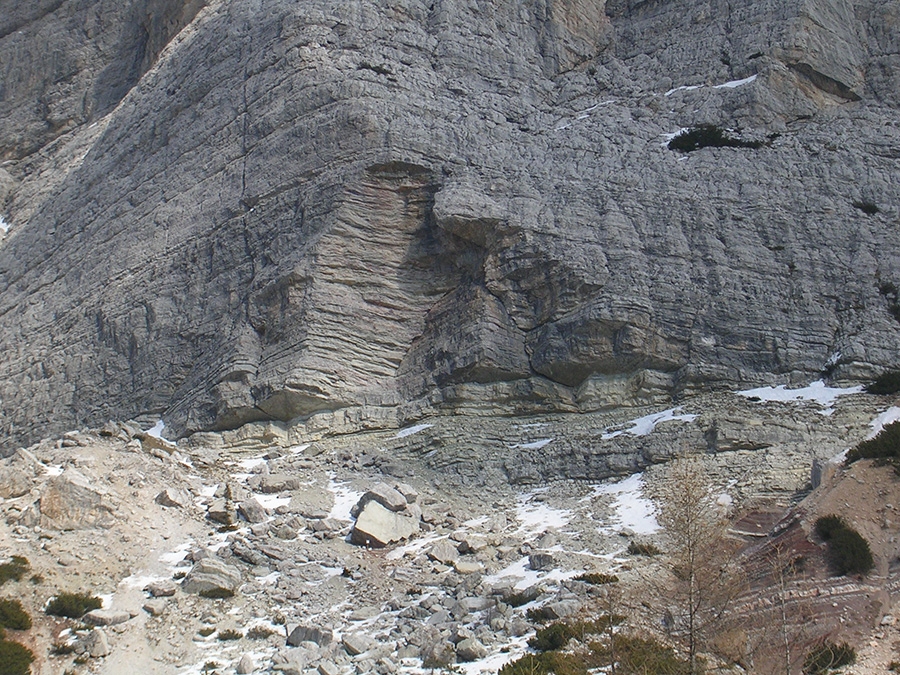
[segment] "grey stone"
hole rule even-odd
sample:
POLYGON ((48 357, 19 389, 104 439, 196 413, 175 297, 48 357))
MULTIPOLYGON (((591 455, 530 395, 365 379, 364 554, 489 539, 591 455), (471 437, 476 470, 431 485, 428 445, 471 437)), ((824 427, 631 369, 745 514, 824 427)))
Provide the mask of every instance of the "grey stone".
POLYGON ((533 570, 545 570, 553 567, 555 563, 555 559, 552 554, 539 552, 538 553, 529 554, 529 567, 533 570))
POLYGON ((268 474, 253 476, 248 481, 248 485, 254 490, 264 493, 277 493, 285 491, 294 490, 300 487, 301 481, 299 477, 279 473, 277 474, 268 474))
POLYGON ((159 580, 148 584, 143 590, 150 594, 153 597, 169 597, 175 595, 177 588, 176 584, 170 580, 159 580))
POLYGON ((238 569, 216 558, 208 557, 197 562, 183 580, 182 589, 188 593, 215 593, 221 591, 235 593, 241 581, 241 576, 238 569))
POLYGON ((342 671, 337 665, 332 662, 328 661, 323 661, 318 664, 317 669, 319 675, 339 675, 342 671))
POLYGON ((369 650, 373 645, 371 639, 366 636, 359 634, 347 634, 342 637, 342 644, 347 653, 351 656, 356 656, 369 650))
POLYGON ((374 547, 382 547, 409 538, 419 531, 419 519, 389 510, 374 500, 367 503, 355 522, 351 534, 351 542, 358 545, 374 547))
POLYGON ((287 645, 297 646, 305 642, 311 642, 321 647, 330 644, 333 638, 333 632, 328 629, 312 626, 299 625, 292 629, 289 634, 287 640, 287 645))
POLYGON ((114 521, 114 507, 107 493, 100 487, 92 483, 87 476, 73 467, 67 467, 61 475, 51 478, 47 483, 41 495, 39 505, 41 527, 64 530, 73 530, 97 527, 110 526, 114 521))
POLYGON ((93 658, 101 658, 109 655, 110 649, 107 634, 100 628, 96 628, 89 634, 86 645, 89 655, 93 658))
POLYGON ((474 638, 468 638, 459 642, 456 646, 456 654, 459 661, 468 662, 479 660, 487 655, 487 648, 474 638))
POLYGON ((109 609, 96 609, 88 612, 80 619, 85 623, 96 626, 110 626, 124 623, 132 618, 129 611, 109 609))
POLYGON ((256 665, 251 654, 244 654, 238 662, 235 668, 237 675, 248 675, 252 673, 256 670, 256 665))
POLYGON ((212 501, 207 508, 207 517, 211 520, 226 525, 232 525, 235 519, 236 511, 232 502, 224 498, 219 498, 212 501))
POLYGON ((436 561, 443 563, 447 565, 451 565, 458 560, 460 554, 455 546, 448 539, 442 539, 434 544, 428 551, 428 557, 436 561))
POLYGON ((251 498, 241 502, 237 508, 238 514, 251 523, 260 523, 265 521, 268 517, 266 510, 256 499, 251 498))
POLYGON ((183 489, 171 488, 167 488, 159 493, 155 499, 156 503, 166 507, 185 508, 189 507, 193 502, 192 496, 189 491, 183 489))
POLYGON ((378 483, 365 492, 358 502, 351 510, 351 516, 356 517, 360 514, 369 502, 375 501, 390 511, 400 512, 406 509, 408 504, 406 497, 396 490, 383 483, 378 483))
POLYGON ((155 599, 146 601, 141 608, 152 616, 157 617, 165 613, 167 602, 162 599, 155 599))

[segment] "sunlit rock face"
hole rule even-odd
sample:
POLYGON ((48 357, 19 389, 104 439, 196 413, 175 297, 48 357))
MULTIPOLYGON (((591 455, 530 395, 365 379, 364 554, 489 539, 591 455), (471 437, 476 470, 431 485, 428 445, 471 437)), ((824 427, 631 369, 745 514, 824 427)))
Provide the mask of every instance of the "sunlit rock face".
POLYGON ((659 402, 699 388, 829 375, 860 380, 895 364, 900 348, 898 248, 898 2, 704 2, 543 0, 527 2, 220 1, 207 3, 146 0, 123 4, 58 2, 25 6, 0 0, 0 66, 4 69, 0 99, 0 213, 11 228, 0 249, 0 422, 6 447, 75 426, 141 416, 162 416, 175 434, 333 412, 349 427, 393 426, 433 408, 500 411, 583 410, 659 402), (686 155, 665 147, 674 133, 705 123, 762 143, 758 149, 708 147, 686 155))

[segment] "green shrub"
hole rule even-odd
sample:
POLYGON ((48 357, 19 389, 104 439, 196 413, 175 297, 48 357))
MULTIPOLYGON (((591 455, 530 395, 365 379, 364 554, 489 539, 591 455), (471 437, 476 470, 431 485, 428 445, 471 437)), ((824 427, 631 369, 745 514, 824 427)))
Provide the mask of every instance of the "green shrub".
POLYGON ((844 464, 849 465, 860 459, 876 459, 888 462, 900 459, 900 421, 896 421, 885 426, 874 438, 862 441, 849 451, 844 464))
POLYGON ((583 582, 594 585, 604 585, 618 582, 619 580, 616 575, 601 573, 585 573, 574 578, 574 580, 583 582))
POLYGON ((691 672, 690 665, 687 661, 679 658, 673 648, 664 645, 652 639, 617 634, 614 638, 614 649, 595 647, 597 651, 604 654, 611 660, 613 653, 618 663, 617 673, 640 675, 651 673, 657 675, 687 675, 691 672))
POLYGON ((535 637, 528 640, 529 647, 539 652, 544 652, 563 648, 569 641, 571 637, 569 627, 562 623, 556 623, 537 630, 535 637))
POLYGON ((586 675, 588 671, 584 655, 578 654, 564 654, 554 651, 534 655, 526 654, 515 661, 507 664, 498 671, 498 675, 547 675, 551 673, 555 675, 586 675))
POLYGON ((891 395, 900 393, 900 370, 892 370, 882 374, 873 382, 866 387, 866 392, 871 394, 880 395, 891 395))
POLYGON ((0 627, 7 628, 13 630, 29 630, 32 626, 32 621, 30 617, 24 610, 19 600, 0 599, 0 627))
POLYGON ((533 623, 543 623, 557 618, 557 616, 545 607, 538 607, 527 610, 526 614, 526 618, 533 623))
POLYGON ((835 572, 840 575, 853 574, 866 574, 875 566, 872 553, 868 543, 858 532, 851 528, 836 530, 829 542, 829 560, 835 572))
POLYGON ((12 556, 11 561, 7 563, 0 564, 0 587, 7 581, 20 581, 29 568, 29 563, 26 557, 19 556, 12 556))
POLYGON ((853 664, 856 659, 855 649, 845 643, 835 644, 826 640, 809 652, 804 660, 803 671, 804 675, 823 675, 834 669, 853 664))
POLYGON ((841 517, 832 514, 818 518, 815 524, 815 530, 818 536, 824 541, 829 541, 835 532, 839 530, 848 528, 848 526, 841 517))
POLYGON ((517 592, 514 591, 503 596, 503 602, 512 607, 519 607, 529 603, 537 599, 539 592, 537 588, 530 588, 523 591, 517 592))
POLYGON ((730 136, 721 128, 714 125, 700 125, 689 129, 680 133, 669 141, 668 145, 669 149, 687 153, 706 147, 725 147, 758 149, 764 144, 760 141, 748 141, 730 136))
POLYGON ((642 543, 634 541, 630 541, 627 552, 632 555, 637 555, 651 557, 660 554, 661 552, 656 546, 650 543, 642 543))
POLYGON ((45 611, 49 615, 71 618, 79 618, 89 611, 102 607, 102 601, 98 598, 87 593, 70 593, 65 592, 60 593, 49 602, 45 611))
POLYGON ((33 652, 24 646, 16 642, 4 640, 0 642, 0 675, 27 675, 30 671, 30 665, 34 660, 34 656, 33 652))
POLYGON ((873 202, 868 200, 860 200, 858 201, 853 201, 852 205, 859 210, 868 215, 874 215, 879 213, 879 209, 877 205, 873 202))

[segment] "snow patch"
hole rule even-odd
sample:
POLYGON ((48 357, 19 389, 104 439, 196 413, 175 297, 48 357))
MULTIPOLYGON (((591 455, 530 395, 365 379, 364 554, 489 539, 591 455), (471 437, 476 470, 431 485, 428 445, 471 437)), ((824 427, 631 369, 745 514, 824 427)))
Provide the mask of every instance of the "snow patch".
POLYGON ((549 444, 555 440, 554 438, 550 438, 546 439, 541 439, 533 442, 521 444, 517 444, 510 446, 510 449, 523 449, 527 450, 538 449, 542 448, 549 444))
POLYGON ((683 86, 676 87, 667 91, 664 95, 665 97, 669 97, 673 94, 679 91, 688 91, 703 88, 704 85, 689 85, 683 86))
POLYGON ((718 85, 713 85, 715 86, 712 88, 719 89, 727 88, 731 89, 743 86, 752 83, 759 77, 755 74, 752 76, 738 80, 734 80, 718 85))
POLYGON ((235 463, 246 471, 249 471, 256 467, 266 463, 266 460, 264 456, 260 455, 260 456, 248 459, 241 460, 235 463))
POLYGON ((53 477, 61 475, 63 473, 63 469, 62 465, 54 465, 52 466, 46 466, 44 475, 48 477, 53 477))
POLYGON ((0 215, 0 230, 4 235, 8 232, 10 228, 10 224, 6 222, 2 215, 0 215))
POLYGON ((183 559, 194 543, 194 542, 191 538, 171 551, 163 554, 159 557, 159 561, 168 565, 175 565, 183 559))
POLYGON ((864 390, 863 386, 845 388, 827 387, 823 380, 818 380, 805 387, 793 389, 787 389, 785 384, 774 387, 764 387, 736 392, 736 394, 749 398, 757 398, 761 401, 770 402, 787 402, 814 401, 823 407, 831 407, 838 397, 860 393, 864 390))
POLYGON ((560 582, 579 575, 580 571, 564 571, 558 568, 548 571, 530 570, 529 558, 527 556, 496 573, 485 577, 484 582, 490 585, 496 585, 502 579, 511 577, 519 579, 514 586, 514 590, 523 590, 531 587, 541 582, 553 581, 560 582))
POLYGON ((543 502, 530 503, 536 493, 532 492, 519 497, 519 502, 516 508, 516 515, 521 524, 517 532, 525 534, 536 534, 551 528, 561 529, 568 524, 573 515, 571 511, 554 508, 543 502))
POLYGON ((405 428, 401 430, 396 434, 395 438, 404 438, 413 435, 422 431, 429 428, 434 426, 431 424, 419 424, 409 427, 405 428))
POLYGON ((257 493, 251 493, 252 497, 262 506, 266 509, 274 510, 281 506, 284 506, 290 503, 291 499, 290 497, 279 497, 276 495, 257 493))
POLYGON ((165 425, 162 419, 159 419, 154 426, 150 429, 146 431, 147 435, 163 440, 165 440, 162 435, 165 428, 165 425))
POLYGON ((337 520, 348 521, 352 520, 350 513, 351 509, 359 502, 364 493, 354 490, 349 487, 349 483, 339 483, 335 482, 333 477, 330 476, 328 490, 334 495, 335 501, 334 506, 328 516, 337 520))
POLYGON ((610 519, 616 528, 601 526, 598 531, 605 534, 612 534, 615 529, 619 530, 628 529, 636 534, 647 535, 658 532, 660 528, 655 516, 656 509, 652 502, 644 496, 644 482, 642 473, 636 473, 620 481, 596 486, 590 495, 581 501, 586 501, 602 495, 615 495, 615 499, 610 506, 614 512, 610 519))
POLYGON ((625 433, 635 436, 645 436, 652 432, 658 424, 668 421, 679 421, 690 422, 696 419, 698 415, 690 414, 676 414, 681 410, 681 406, 632 420, 626 424, 632 424, 631 428, 617 430, 617 431, 603 433, 601 437, 604 440, 609 440, 625 433))
POLYGON ((867 435, 866 440, 872 439, 880 433, 885 426, 895 422, 900 421, 900 407, 893 406, 889 408, 873 420, 870 424, 872 431, 867 435))

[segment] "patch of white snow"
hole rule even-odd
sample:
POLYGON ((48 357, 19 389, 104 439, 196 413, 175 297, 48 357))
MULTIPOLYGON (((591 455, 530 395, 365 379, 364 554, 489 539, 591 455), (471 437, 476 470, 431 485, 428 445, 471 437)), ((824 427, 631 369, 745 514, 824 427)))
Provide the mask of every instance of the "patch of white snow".
POLYGON ((429 428, 434 426, 431 424, 419 424, 409 427, 405 428, 401 430, 396 434, 395 438, 404 438, 413 435, 422 431, 429 428))
POLYGON ((679 421, 690 422, 697 418, 697 415, 691 414, 676 414, 682 409, 679 407, 655 413, 629 421, 632 427, 602 434, 601 439, 606 440, 614 438, 622 434, 627 433, 634 436, 642 436, 647 435, 653 431, 658 424, 668 421, 679 421))
POLYGON ((859 393, 863 391, 863 386, 858 386, 846 388, 829 387, 825 385, 824 381, 818 380, 805 387, 792 389, 787 389, 785 384, 774 387, 763 387, 736 392, 739 395, 748 398, 756 398, 761 401, 772 402, 787 402, 814 401, 824 407, 831 407, 838 397, 859 393))
POLYGON ((753 82, 759 77, 755 74, 752 76, 738 80, 733 80, 722 84, 716 85, 712 88, 719 89, 728 88, 730 89, 740 87, 753 82))
POLYGON ((545 439, 541 439, 533 442, 521 444, 517 444, 510 446, 510 449, 523 449, 528 450, 535 449, 539 449, 544 447, 555 440, 554 438, 549 438, 545 439))
POLYGON ((889 408, 873 420, 870 424, 872 431, 867 435, 866 440, 871 439, 878 435, 883 429, 886 426, 895 422, 900 421, 900 407, 893 406, 889 408))

